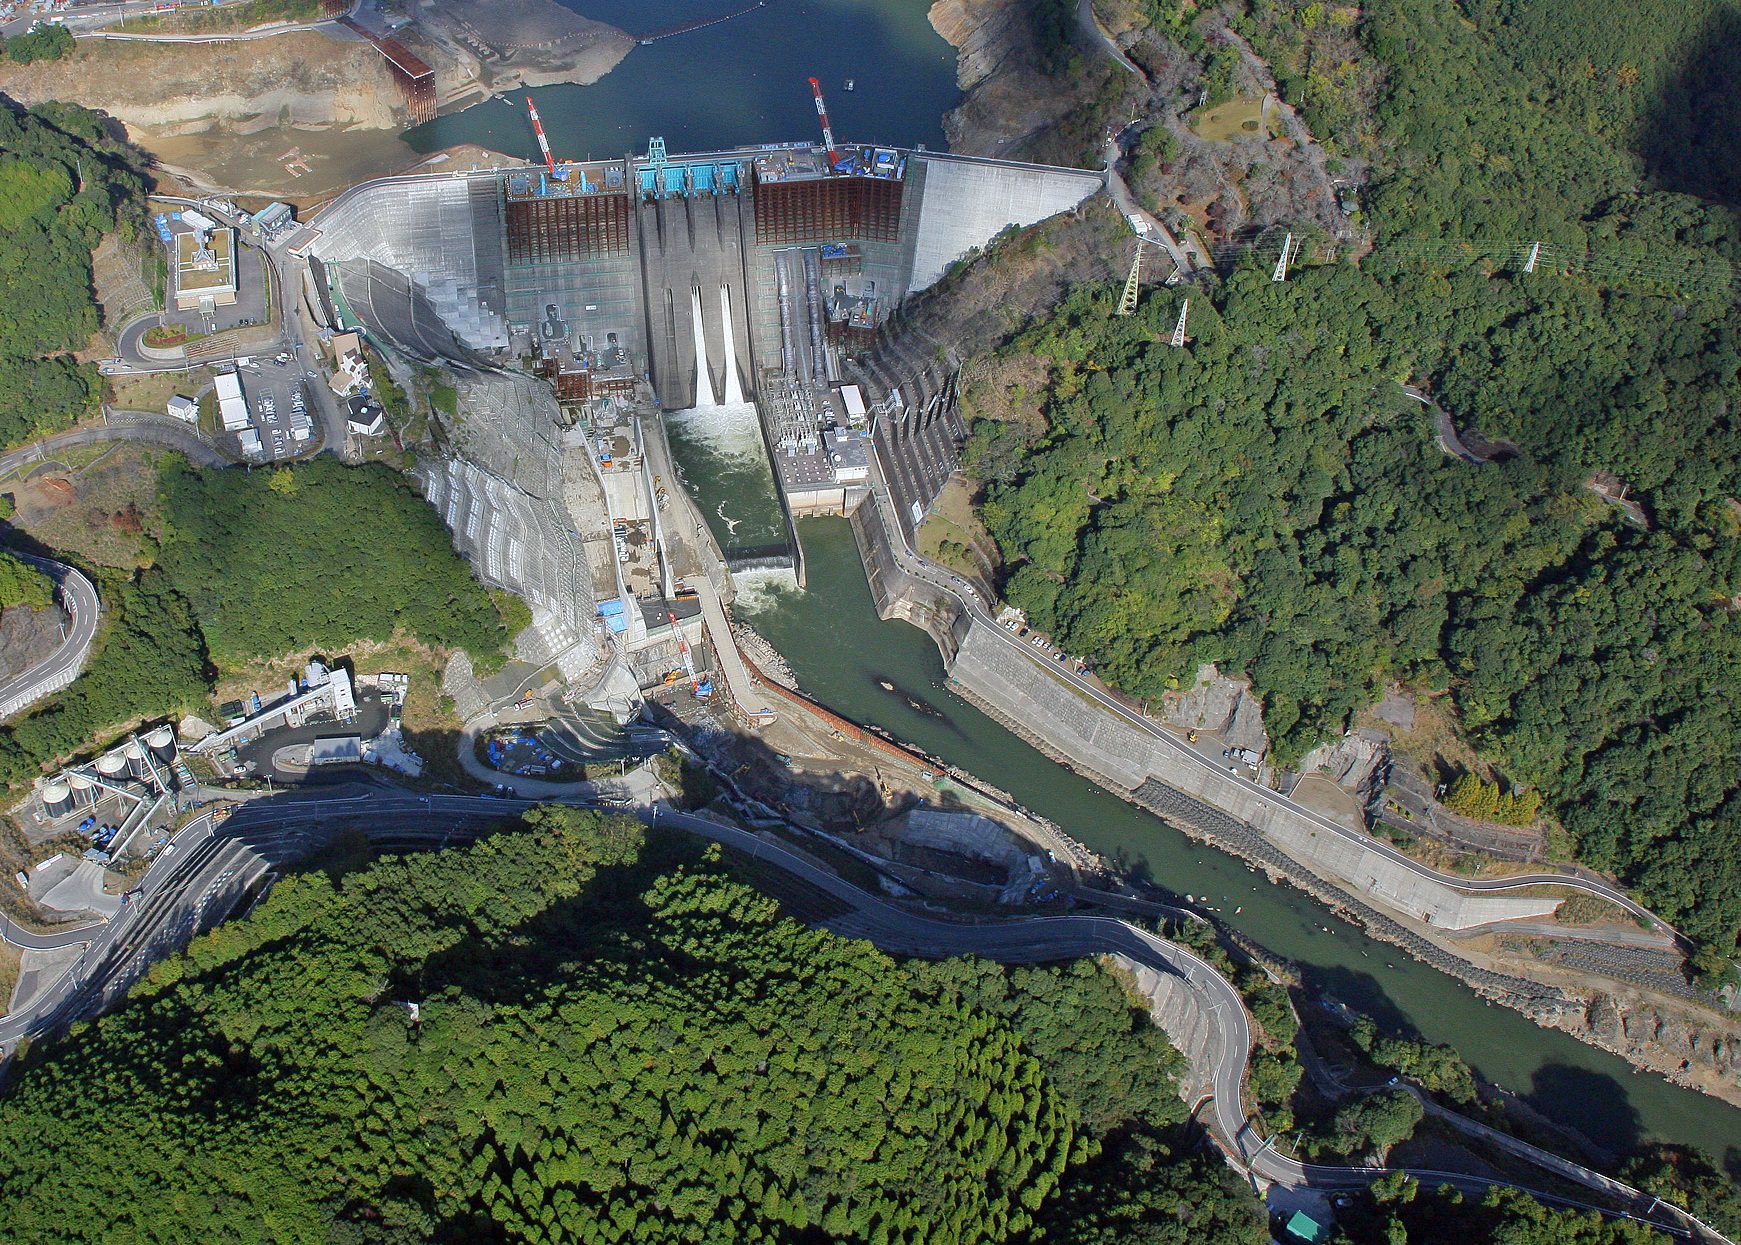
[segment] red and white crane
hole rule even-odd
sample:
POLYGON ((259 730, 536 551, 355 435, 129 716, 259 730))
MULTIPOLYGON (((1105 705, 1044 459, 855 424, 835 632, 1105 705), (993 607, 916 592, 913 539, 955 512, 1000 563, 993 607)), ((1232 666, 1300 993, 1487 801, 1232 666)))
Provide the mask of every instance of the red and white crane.
POLYGON ((684 670, 691 682, 693 695, 697 698, 705 698, 711 696, 713 690, 711 680, 700 675, 695 666, 691 650, 684 637, 680 626, 674 612, 668 610, 667 614, 675 634, 684 670))
POLYGON ((828 153, 829 166, 831 170, 838 160, 836 147, 818 78, 810 77, 809 81, 813 94, 824 137, 824 143, 828 153))
POLYGON ((555 162, 535 105, 531 95, 526 98, 531 121, 541 153, 547 166, 548 173, 554 180, 557 176, 555 162))

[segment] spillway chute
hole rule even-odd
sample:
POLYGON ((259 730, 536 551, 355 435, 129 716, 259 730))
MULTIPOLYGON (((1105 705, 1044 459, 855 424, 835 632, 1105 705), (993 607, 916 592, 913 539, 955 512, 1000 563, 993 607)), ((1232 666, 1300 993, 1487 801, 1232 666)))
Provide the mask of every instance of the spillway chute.
POLYGON ((724 405, 739 405, 745 401, 736 365, 734 330, 729 285, 721 284, 720 295, 725 353, 725 394, 724 405))

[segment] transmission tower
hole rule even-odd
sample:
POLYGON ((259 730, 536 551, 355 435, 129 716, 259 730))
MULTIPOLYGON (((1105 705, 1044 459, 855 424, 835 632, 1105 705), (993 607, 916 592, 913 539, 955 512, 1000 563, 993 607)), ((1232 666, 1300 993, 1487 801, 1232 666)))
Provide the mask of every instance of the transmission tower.
POLYGON ((1185 346, 1187 339, 1185 330, 1190 300, 1186 299, 1183 304, 1171 339, 1171 347, 1180 348, 1185 346))
POLYGON ((1534 273, 1540 255, 1541 245, 1538 241, 1531 244, 1528 256, 1523 268, 1524 273, 1534 273))
POLYGON ((1285 281, 1287 274, 1290 257, 1290 249, 1292 245, 1292 235, 1290 231, 1285 236, 1281 251, 1272 275, 1272 281, 1278 283, 1285 281))
POLYGON ((1140 284, 1140 273, 1143 245, 1139 239, 1126 283, 1120 301, 1117 314, 1121 316, 1133 315, 1137 308, 1140 284))

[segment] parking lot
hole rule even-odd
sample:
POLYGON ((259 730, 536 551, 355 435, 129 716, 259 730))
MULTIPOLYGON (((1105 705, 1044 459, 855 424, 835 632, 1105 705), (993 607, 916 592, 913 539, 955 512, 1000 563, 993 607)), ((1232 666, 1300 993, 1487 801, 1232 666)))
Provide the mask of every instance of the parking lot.
POLYGON ((278 355, 258 357, 239 369, 243 391, 249 406, 250 424, 259 436, 265 461, 288 459, 312 452, 320 447, 318 428, 321 422, 319 377, 303 368, 295 356, 278 355), (308 432, 299 440, 294 431, 299 414, 306 415, 308 432))

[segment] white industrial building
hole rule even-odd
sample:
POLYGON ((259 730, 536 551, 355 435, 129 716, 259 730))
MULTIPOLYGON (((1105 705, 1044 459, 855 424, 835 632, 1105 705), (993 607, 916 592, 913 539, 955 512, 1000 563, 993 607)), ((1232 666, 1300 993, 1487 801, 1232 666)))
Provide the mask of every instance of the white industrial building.
POLYGON ((215 379, 215 387, 219 402, 220 414, 223 430, 230 432, 238 432, 250 425, 249 408, 242 391, 239 375, 233 372, 218 373, 215 379))
POLYGON ((190 752, 206 753, 226 745, 253 739, 267 730, 282 726, 298 727, 322 715, 347 725, 357 717, 357 706, 349 673, 341 667, 329 668, 316 660, 307 664, 302 687, 293 681, 282 699, 229 729, 206 736, 188 747, 190 752))

